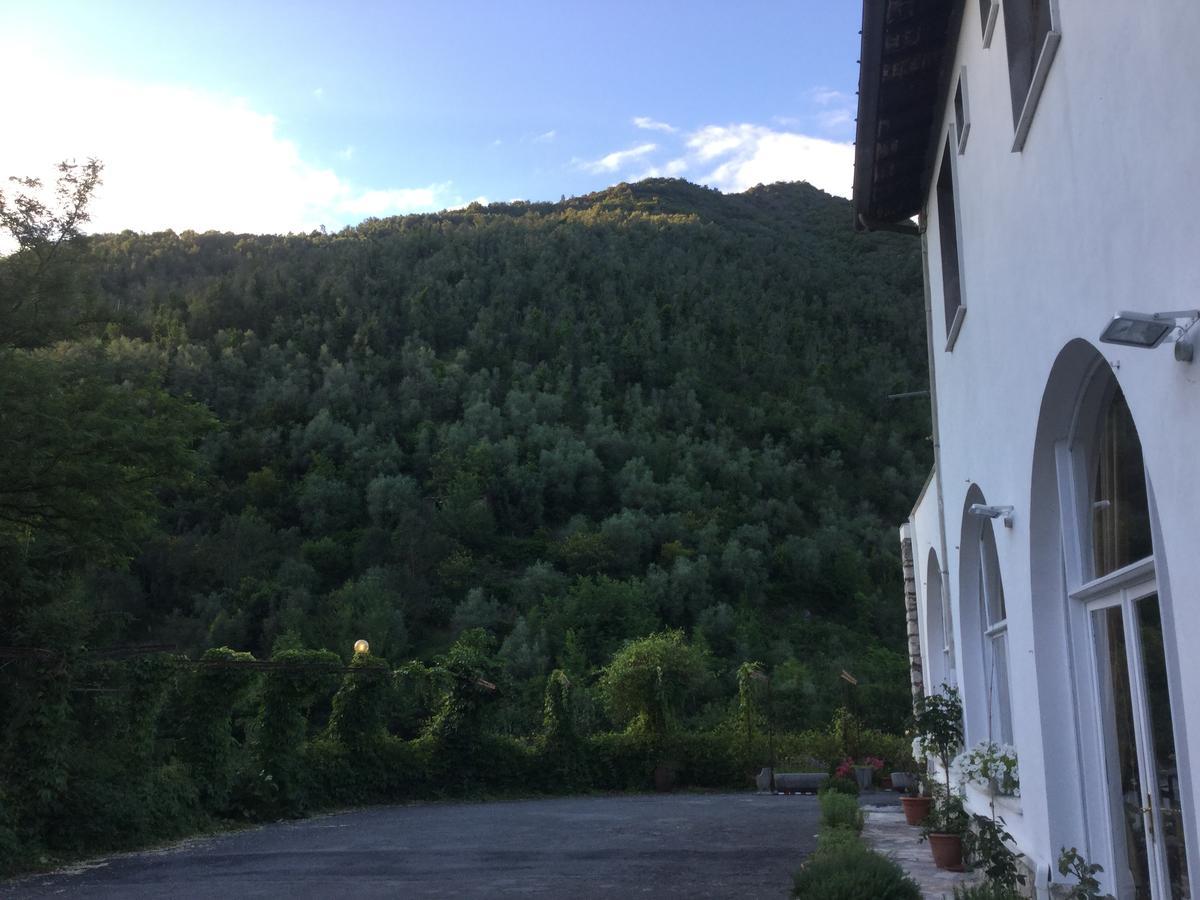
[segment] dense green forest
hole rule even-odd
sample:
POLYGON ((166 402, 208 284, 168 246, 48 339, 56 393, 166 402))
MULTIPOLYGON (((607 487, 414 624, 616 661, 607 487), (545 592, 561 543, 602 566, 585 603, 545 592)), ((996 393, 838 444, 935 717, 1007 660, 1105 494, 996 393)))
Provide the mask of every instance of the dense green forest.
MULTIPOLYGON (((853 234, 849 204, 804 184, 774 184, 731 196, 675 180, 650 180, 556 203, 512 203, 364 222, 336 233, 280 236, 171 233, 79 236, 69 210, 89 193, 88 173, 68 168, 63 211, 0 207, 24 248, 0 259, 0 622, 7 658, 0 661, 5 768, 56 728, 80 735, 80 715, 46 703, 46 696, 109 689, 64 659, 112 660, 158 646, 191 659, 220 646, 264 659, 290 651, 328 649, 347 662, 358 637, 392 664, 450 659, 466 634, 489 654, 497 696, 485 713, 493 733, 526 736, 542 728, 547 675, 560 668, 574 687, 573 716, 584 733, 619 727, 600 700, 600 671, 629 639, 677 628, 703 655, 708 675, 680 700, 679 716, 693 729, 714 729, 736 712, 738 666, 759 659, 773 677, 777 728, 816 728, 847 700, 838 671, 851 670, 861 682, 852 701, 871 725, 896 731, 909 708, 897 526, 930 466, 926 404, 886 399, 926 381, 919 248, 909 237, 853 234)), ((416 691, 389 727, 404 738, 426 731, 433 703, 416 691)), ((9 782, 10 791, 62 787, 9 782)))

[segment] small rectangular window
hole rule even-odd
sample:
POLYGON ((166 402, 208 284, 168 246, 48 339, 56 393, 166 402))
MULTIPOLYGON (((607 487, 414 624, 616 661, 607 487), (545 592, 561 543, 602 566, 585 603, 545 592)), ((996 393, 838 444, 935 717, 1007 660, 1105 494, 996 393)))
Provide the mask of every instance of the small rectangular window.
POLYGON ((1015 134, 1012 148, 1014 152, 1022 149, 1049 70, 1061 38, 1058 22, 1057 0, 1007 0, 1004 10, 1011 99, 1015 134))
POLYGON ((954 194, 951 141, 947 138, 937 182, 936 197, 945 319, 947 332, 947 351, 952 350, 962 324, 965 308, 962 303, 956 202, 954 194))
POLYGON ((970 128, 969 110, 967 101, 966 66, 961 69, 954 97, 955 128, 958 154, 964 153, 970 128))
POLYGON ((983 45, 984 49, 990 47, 991 42, 999 12, 999 0, 979 0, 983 45))

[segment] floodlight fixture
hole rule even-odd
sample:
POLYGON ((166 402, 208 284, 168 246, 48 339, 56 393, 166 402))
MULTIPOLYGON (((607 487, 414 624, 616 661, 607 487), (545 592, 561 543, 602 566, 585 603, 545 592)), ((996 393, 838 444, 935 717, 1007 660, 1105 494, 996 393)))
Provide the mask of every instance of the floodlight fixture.
POLYGON ((1174 335, 1176 359, 1182 362, 1191 362, 1193 357, 1193 347, 1186 335, 1200 317, 1200 310, 1186 310, 1146 313, 1131 311, 1120 311, 1111 320, 1100 335, 1101 342, 1152 350, 1174 335), (1187 320, 1185 324, 1180 324, 1180 320, 1187 320))
POLYGON ((1014 519, 1014 507, 1010 505, 1004 506, 997 506, 974 503, 969 508, 969 513, 978 516, 993 519, 998 518, 1002 518, 1004 526, 1008 528, 1012 528, 1014 519))

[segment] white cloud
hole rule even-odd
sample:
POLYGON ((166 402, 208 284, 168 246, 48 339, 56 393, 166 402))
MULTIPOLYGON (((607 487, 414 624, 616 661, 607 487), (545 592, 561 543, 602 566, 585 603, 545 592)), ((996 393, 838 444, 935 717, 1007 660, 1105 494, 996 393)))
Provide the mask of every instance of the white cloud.
POLYGON ((633 117, 632 123, 639 129, 660 131, 668 133, 674 133, 678 130, 675 127, 663 122, 657 121, 645 116, 633 117))
POLYGON ((825 106, 837 103, 845 104, 849 102, 851 98, 843 92, 825 87, 819 87, 811 90, 809 93, 810 98, 819 105, 825 106))
POLYGON ((764 126, 749 124, 738 124, 727 126, 708 126, 688 135, 687 146, 696 162, 717 165, 699 180, 725 192, 741 192, 755 185, 784 181, 805 181, 829 193, 844 197, 850 197, 853 175, 853 145, 790 132, 776 131, 764 126))
POLYGON ((392 214, 397 210, 412 211, 444 208, 444 203, 439 207, 439 200, 451 186, 451 181, 420 188, 413 188, 382 190, 370 190, 342 198, 338 204, 338 209, 357 217, 375 216, 380 217, 392 214))
MULTIPOLYGON (((352 223, 364 216, 438 210, 450 203, 449 182, 413 187, 373 189, 355 185, 331 169, 306 161, 299 147, 281 134, 278 121, 241 100, 176 86, 150 85, 75 75, 39 56, 22 60, 22 49, 14 49, 16 69, 37 79, 37 91, 10 88, 4 98, 6 122, 20 126, 0 142, 0 174, 47 175, 59 159, 98 157, 106 168, 92 205, 91 231, 184 229, 259 232, 309 231, 322 223, 332 228, 352 223)), ((12 66, 11 47, 0 46, 12 66)), ((348 146, 340 155, 348 159, 354 150, 348 146)))
POLYGON ((641 180, 646 178, 669 177, 679 177, 686 173, 690 164, 686 158, 679 158, 668 161, 665 165, 660 166, 652 166, 634 180, 641 180))
POLYGON ((842 126, 851 124, 854 118, 851 109, 845 108, 824 111, 818 118, 818 120, 823 128, 831 130, 842 126))
POLYGON ((657 145, 653 143, 647 143, 624 150, 612 152, 597 160, 580 164, 584 170, 595 174, 614 172, 623 165, 633 160, 640 158, 657 149, 657 145))
POLYGON ((553 129, 536 136, 532 139, 536 143, 548 143, 553 141, 556 137, 556 130, 553 129))
POLYGON ((461 210, 473 204, 478 204, 482 206, 488 206, 490 201, 486 196, 481 195, 469 200, 456 202, 454 206, 447 207, 451 210, 461 210))

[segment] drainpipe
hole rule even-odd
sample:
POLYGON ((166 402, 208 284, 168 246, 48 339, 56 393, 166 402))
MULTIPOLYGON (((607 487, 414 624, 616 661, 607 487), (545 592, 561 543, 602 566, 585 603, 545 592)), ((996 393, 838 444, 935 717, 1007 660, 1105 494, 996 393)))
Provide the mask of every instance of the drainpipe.
MULTIPOLYGON (((926 217, 923 212, 918 218, 918 226, 920 231, 926 330, 927 334, 927 361, 930 389, 932 441, 934 460, 934 475, 937 498, 939 548, 939 563, 941 571, 941 594, 944 640, 951 641, 951 646, 956 648, 951 611, 944 499, 940 450, 940 434, 937 396, 936 359, 934 344, 927 227, 926 217)), ((957 682, 956 652, 952 652, 946 679, 956 686, 957 682)))

